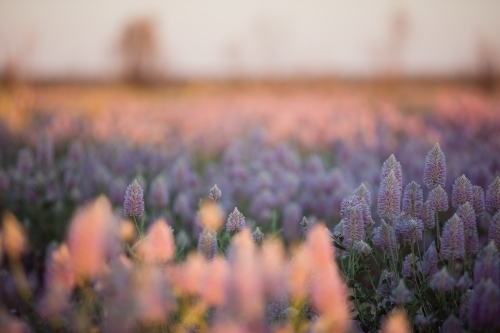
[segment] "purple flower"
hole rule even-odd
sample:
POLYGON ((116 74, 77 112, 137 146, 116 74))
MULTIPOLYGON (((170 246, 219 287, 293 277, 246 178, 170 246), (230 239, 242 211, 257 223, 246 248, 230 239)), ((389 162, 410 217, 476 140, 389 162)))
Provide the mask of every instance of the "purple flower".
POLYGON ((425 159, 424 174, 424 183, 428 188, 432 188, 436 186, 444 186, 446 178, 446 161, 444 153, 442 152, 438 143, 436 143, 434 147, 429 151, 425 159))
POLYGON ((473 282, 468 273, 466 271, 463 276, 457 281, 456 286, 457 288, 463 292, 465 292, 471 287, 473 282))
POLYGON ((374 245, 380 248, 385 251, 386 250, 391 250, 396 248, 396 241, 394 229, 382 219, 380 227, 375 228, 372 240, 373 240, 374 245))
POLYGON ((149 202, 153 207, 158 208, 166 208, 169 202, 169 194, 168 187, 165 180, 164 176, 157 176, 153 181, 150 188, 149 195, 149 202))
POLYGON ((474 272, 473 276, 474 280, 474 284, 477 285, 481 280, 485 280, 490 279, 498 286, 500 285, 500 260, 499 255, 494 243, 490 242, 485 248, 482 252, 480 256, 476 260, 474 266, 474 272))
POLYGON ((402 269, 402 276, 408 279, 412 277, 417 271, 421 271, 421 263, 418 257, 411 254, 408 254, 405 258, 403 262, 402 269))
POLYGON ((208 259, 212 259, 216 256, 217 252, 217 240, 216 231, 209 229, 205 229, 199 234, 198 245, 198 251, 208 259))
POLYGON ((429 201, 425 201, 422 207, 422 214, 421 218, 425 228, 431 229, 434 228, 435 224, 435 211, 433 210, 429 201))
POLYGON ((499 212, 500 208, 500 177, 496 175, 496 177, 492 183, 488 186, 488 188, 486 192, 485 205, 487 210, 493 213, 499 212))
POLYGON ((299 229, 302 216, 302 210, 301 206, 293 202, 289 202, 285 207, 283 211, 283 221, 282 225, 284 230, 283 235, 285 239, 290 241, 298 238, 299 234, 299 229))
POLYGON ((226 225, 226 229, 229 231, 234 231, 238 232, 242 230, 245 226, 245 218, 243 214, 235 207, 235 208, 232 213, 230 213, 229 217, 228 217, 226 225))
POLYGON ((353 248, 358 254, 363 255, 369 255, 372 251, 372 249, 366 242, 362 241, 356 241, 353 246, 353 248))
POLYGON ((421 220, 418 220, 410 218, 402 214, 395 220, 395 232, 397 240, 400 244, 404 243, 408 243, 410 244, 418 241, 422 239, 423 224, 421 220))
POLYGON ((483 216, 485 211, 485 205, 484 192, 481 186, 473 186, 473 207, 475 212, 477 216, 483 216))
POLYGON ((494 330, 500 328, 500 322, 498 319, 498 315, 500 312, 500 292, 498 286, 490 279, 486 280, 482 280, 479 284, 475 286, 471 302, 469 316, 469 328, 473 330, 494 330))
POLYGON ((392 219, 400 214, 401 192, 401 188, 395 175, 394 170, 391 170, 387 176, 387 177, 383 179, 379 189, 378 204, 378 214, 383 218, 387 218, 392 219))
POLYGON ((469 202, 467 202, 460 206, 457 211, 457 215, 463 223, 464 227, 465 251, 465 255, 471 255, 477 253, 479 246, 478 233, 476 223, 476 216, 474 210, 469 202))
POLYGON ((466 202, 473 203, 473 188, 472 184, 468 178, 464 175, 456 179, 452 187, 452 206, 455 207, 465 204, 466 202))
POLYGON ((393 171, 399 188, 400 193, 401 192, 403 188, 402 171, 401 165, 397 160, 393 154, 391 154, 389 158, 385 161, 384 162, 382 166, 381 179, 381 183, 383 182, 385 178, 387 178, 390 172, 393 171))
POLYGON ((395 289, 397 285, 397 279, 395 274, 394 273, 384 269, 381 274, 379 284, 379 289, 378 291, 380 295, 384 298, 389 298, 393 289, 395 289))
POLYGON ((454 315, 450 315, 443 323, 441 331, 443 333, 462 333, 463 331, 462 326, 459 320, 454 315))
POLYGON ((187 218, 191 212, 190 203, 190 201, 188 195, 183 193, 181 193, 177 195, 177 196, 174 203, 173 209, 175 213, 185 218, 187 218))
POLYGON ((465 324, 469 321, 469 316, 471 303, 473 294, 473 290, 468 289, 470 290, 465 291, 461 298, 460 302, 459 317, 460 321, 465 324))
POLYGON ((393 290, 391 294, 390 301, 396 304, 396 305, 403 306, 408 303, 411 302, 412 299, 410 291, 406 288, 405 284, 403 279, 401 279, 398 284, 396 288, 394 289, 393 290))
POLYGON ((118 205, 122 202, 125 191, 127 186, 125 182, 122 178, 116 178, 111 181, 108 185, 108 195, 110 200, 113 205, 118 205))
POLYGON ((462 221, 455 213, 452 218, 451 218, 445 223, 441 239, 441 255, 443 259, 465 259, 465 248, 464 243, 465 239, 464 234, 464 225, 462 221))
POLYGON ((357 207, 361 205, 361 202, 359 197, 355 195, 349 195, 344 198, 343 199, 341 203, 340 214, 341 218, 346 218, 349 209, 353 207, 357 207))
POLYGON ((364 184, 361 184, 354 192, 354 196, 356 196, 359 200, 361 206, 363 218, 364 225, 365 227, 369 227, 373 225, 373 223, 371 215, 371 195, 369 191, 364 184))
POLYGON ((430 283, 430 287, 434 290, 441 293, 448 292, 452 290, 454 285, 455 285, 455 281, 453 277, 449 274, 445 266, 443 268, 432 276, 430 283))
POLYGON ((220 198, 222 194, 221 190, 217 187, 217 184, 215 184, 210 190, 209 196, 208 197, 215 202, 216 200, 220 198))
POLYGON ((449 206, 448 205, 448 196, 444 189, 439 185, 436 187, 430 192, 428 200, 430 204, 431 209, 434 211, 439 211, 443 212, 448 210, 449 206))
POLYGON ((413 181, 407 185, 404 190, 403 200, 402 211, 406 215, 416 219, 420 219, 422 215, 423 197, 423 191, 420 186, 420 185, 413 181))
POLYGON ((350 206, 344 214, 345 217, 341 220, 342 226, 342 234, 344 238, 343 244, 349 249, 356 241, 364 240, 364 229, 363 218, 361 208, 359 204, 355 206, 350 206))
POLYGON ((498 249, 499 247, 500 249, 500 211, 493 216, 493 217, 490 221, 489 233, 488 237, 489 241, 490 241, 494 242, 498 249))
POLYGON ((132 184, 128 186, 125 193, 124 204, 124 214, 127 216, 141 216, 144 212, 144 208, 143 189, 135 179, 132 184))
POLYGON ((260 227, 256 227, 255 231, 251 234, 253 240, 258 244, 262 241, 264 237, 264 232, 263 234, 259 228, 260 227))

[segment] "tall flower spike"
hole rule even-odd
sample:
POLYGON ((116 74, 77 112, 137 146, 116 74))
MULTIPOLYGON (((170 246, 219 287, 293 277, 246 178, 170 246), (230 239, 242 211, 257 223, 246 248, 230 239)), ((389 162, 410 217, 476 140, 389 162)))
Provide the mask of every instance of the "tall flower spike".
POLYGON ((374 245, 380 248, 385 251, 386 250, 391 250, 396 248, 396 240, 394 230, 392 227, 383 220, 382 219, 380 227, 375 228, 373 236, 373 241, 374 245))
POLYGON ((355 206, 348 207, 345 217, 342 221, 342 234, 344 238, 343 244, 349 249, 356 241, 364 240, 364 227, 360 205, 355 206))
POLYGON ((475 286, 471 302, 469 316, 469 328, 475 331, 478 330, 493 331, 496 329, 500 328, 500 322, 498 319, 498 315, 500 312, 500 291, 497 285, 496 286, 489 278, 488 280, 482 280, 479 284, 475 286))
POLYGON ((498 249, 499 247, 500 249, 500 212, 497 212, 490 221, 489 233, 488 238, 490 242, 493 241, 498 249))
POLYGON ((466 202, 473 203, 473 188, 472 184, 468 178, 464 175, 456 179, 452 187, 452 206, 455 207, 465 204, 466 202))
POLYGON ((430 204, 432 210, 436 211, 440 211, 442 212, 447 211, 449 207, 448 200, 448 196, 444 189, 439 185, 430 192, 428 200, 430 204))
POLYGON ((409 216, 416 219, 420 219, 422 215, 423 199, 423 191, 420 186, 420 185, 413 181, 407 185, 404 190, 403 201, 402 212, 409 216))
POLYGON ((422 209, 422 214, 421 218, 425 228, 430 229, 434 228, 435 224, 435 211, 433 210, 429 201, 427 201, 423 204, 422 209))
POLYGON ((418 257, 412 254, 408 254, 405 258, 403 262, 402 269, 402 276, 408 279, 415 275, 416 271, 421 271, 421 263, 418 257))
POLYGON ((469 319, 470 308, 473 294, 473 290, 467 290, 462 296, 460 301, 459 318, 462 323, 468 323, 469 319))
POLYGON ((403 279, 401 279, 398 284, 396 288, 392 291, 390 299, 390 301, 396 304, 396 305, 403 306, 408 303, 411 302, 412 298, 410 293, 405 284, 403 279))
POLYGON ((220 198, 222 194, 221 190, 217 187, 217 184, 215 184, 210 190, 209 196, 208 196, 211 200, 215 201, 220 198))
POLYGON ((473 186, 473 207, 475 212, 477 216, 483 216, 485 211, 485 205, 484 192, 481 186, 473 186))
POLYGON ((369 255, 372 251, 372 249, 366 242, 362 241, 356 241, 354 244, 353 249, 358 253, 365 256, 369 255))
POLYGON ((447 260, 454 259, 465 259, 465 248, 464 243, 465 239, 464 234, 464 225, 462 221, 455 213, 452 218, 451 218, 445 223, 442 235, 441 242, 441 252, 442 258, 447 260))
POLYGON ((371 196, 370 192, 363 183, 354 191, 354 195, 359 199, 362 209, 363 219, 365 227, 370 227, 373 223, 371 215, 371 196))
POLYGON ((346 218, 348 214, 348 212, 350 208, 360 206, 361 204, 359 197, 355 195, 349 195, 344 198, 343 199, 341 203, 340 214, 341 218, 346 218))
POLYGON ((395 225, 395 230, 396 238, 399 243, 408 243, 410 244, 418 241, 422 239, 423 224, 421 220, 412 219, 402 214, 396 218, 395 225))
POLYGON ((474 266, 474 272, 473 276, 474 280, 474 284, 476 285, 482 280, 491 279, 496 285, 500 286, 500 258, 497 250, 494 243, 490 242, 481 253, 478 259, 476 259, 474 266))
POLYGON ((423 257, 423 263, 422 261, 421 271, 424 276, 433 276, 438 270, 437 264, 438 264, 439 259, 437 251, 434 243, 433 241, 425 253, 423 257))
POLYGON ((392 219, 396 217, 400 213, 401 195, 401 189, 397 179, 395 175, 394 170, 391 170, 385 179, 384 178, 380 186, 378 200, 378 214, 383 218, 387 218, 392 219))
POLYGON ((469 202, 467 202, 460 206, 457 211, 457 214, 463 223, 464 227, 465 251, 466 255, 471 255, 477 253, 479 246, 478 233, 476 223, 476 215, 472 206, 469 202))
POLYGON ((460 277, 456 284, 456 287, 462 291, 464 293, 472 286, 473 282, 469 275, 467 271, 460 277))
POLYGON ((432 289, 441 293, 448 292, 452 290, 455 283, 455 281, 453 277, 449 274, 445 266, 441 270, 433 275, 430 282, 430 286, 432 289))
POLYGON ((424 184, 429 188, 433 188, 436 186, 444 186, 446 178, 446 161, 445 156, 437 142, 434 147, 429 151, 425 159, 424 174, 424 184))
POLYGON ((384 298, 389 298, 393 290, 396 288, 397 284, 397 279, 395 274, 385 269, 382 272, 380 277, 378 293, 384 298))
POLYGON ((227 220, 226 227, 227 231, 234 231, 238 232, 242 230, 245 226, 245 218, 243 214, 235 207, 233 211, 229 216, 227 220))
POLYGON ((403 189, 402 170, 400 163, 397 160, 393 154, 383 163, 382 167, 381 178, 381 184, 385 178, 387 178, 390 172, 393 171, 399 188, 400 193, 403 189))
POLYGON ((500 177, 496 175, 496 177, 492 183, 488 186, 488 188, 486 192, 485 205, 487 210, 493 213, 499 212, 500 208, 500 177))
POLYGON ((135 179, 132 184, 127 187, 124 200, 124 214, 127 216, 141 216, 144 212, 144 208, 143 189, 135 179))
POLYGON ((209 229, 205 229, 199 234, 198 245, 198 251, 208 259, 212 259, 216 256, 217 252, 217 242, 216 231, 209 229))

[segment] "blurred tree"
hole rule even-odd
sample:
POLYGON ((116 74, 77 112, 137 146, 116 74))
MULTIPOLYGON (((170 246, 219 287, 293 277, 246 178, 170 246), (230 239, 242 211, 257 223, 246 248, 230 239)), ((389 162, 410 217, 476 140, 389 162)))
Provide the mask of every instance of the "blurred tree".
POLYGON ((157 28, 153 20, 148 17, 141 17, 133 20, 126 24, 119 41, 119 50, 123 63, 123 72, 125 79, 138 83, 149 83, 160 79, 162 76, 159 71, 159 62, 160 52, 158 39, 157 28))

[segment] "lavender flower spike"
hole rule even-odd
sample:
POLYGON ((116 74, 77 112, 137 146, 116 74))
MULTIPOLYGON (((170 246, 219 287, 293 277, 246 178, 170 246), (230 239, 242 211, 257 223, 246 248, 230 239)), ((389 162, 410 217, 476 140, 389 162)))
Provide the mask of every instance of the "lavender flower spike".
POLYGON ((380 227, 375 228, 372 240, 373 240, 374 245, 384 250, 391 250, 396 248, 396 240, 394 230, 392 227, 383 220, 382 219, 380 227))
POLYGON ((471 302, 469 316, 469 328, 475 331, 477 330, 486 331, 496 331, 496 329, 500 328, 500 322, 498 319, 498 315, 500 312, 500 291, 497 285, 496 286, 489 278, 488 280, 482 280, 479 284, 475 286, 471 302))
POLYGON ((354 195, 358 198, 361 205, 362 212, 363 216, 363 222, 365 226, 366 227, 370 227, 373 225, 373 221, 371 215, 371 196, 370 192, 363 183, 354 191, 354 195))
POLYGON ((144 212, 144 208, 143 189, 135 179, 134 182, 127 187, 124 200, 124 214, 127 216, 141 216, 144 212))
POLYGON ((210 190, 209 196, 208 197, 215 202, 216 200, 220 198, 222 194, 221 190, 217 187, 217 184, 215 184, 210 190))
POLYGON ((442 212, 447 211, 449 207, 448 200, 448 196, 444 189, 439 185, 430 192, 428 200, 430 204, 432 210, 436 211, 440 211, 442 212))
POLYGON ((420 185, 413 181, 407 185, 404 190, 402 212, 409 216, 416 219, 420 219, 422 214, 423 200, 423 191, 420 186, 420 185))
POLYGON ((467 202, 472 203, 473 201, 473 188, 472 184, 468 178, 464 174, 456 180, 452 187, 452 206, 455 207, 462 205, 467 202))
POLYGON ((229 231, 234 231, 238 232, 242 230, 245 226, 245 218, 243 214, 235 207, 235 208, 232 213, 230 213, 229 217, 228 217, 226 225, 226 229, 229 231))
POLYGON ((258 228, 260 227, 256 227, 255 231, 251 234, 252 238, 253 239, 255 243, 259 244, 263 239, 264 237, 264 233, 258 228))
POLYGON ((479 246, 478 233, 476 223, 476 215, 472 206, 469 202, 467 202, 460 206, 457 211, 457 214, 463 223, 464 227, 465 251, 466 255, 471 255, 477 253, 479 246))
POLYGON ((473 290, 467 290, 462 296, 460 302, 459 317, 461 322, 465 324, 466 323, 468 323, 469 319, 470 308, 473 294, 473 290))
POLYGON ((390 299, 390 301, 396 304, 397 305, 402 306, 406 304, 407 303, 411 302, 412 298, 410 293, 408 289, 406 287, 403 279, 401 279, 398 284, 396 288, 392 291, 390 299))
POLYGON ((483 216, 485 211, 485 205, 484 192, 481 186, 473 186, 473 207, 475 212, 477 216, 483 216))
POLYGON ((205 229, 199 234, 198 245, 198 251, 208 259, 212 259, 216 256, 217 252, 217 242, 216 231, 209 229, 205 229))
POLYGON ((500 248, 500 212, 497 212, 490 221, 489 233, 488 237, 490 242, 494 242, 497 248, 500 248))
POLYGON ((403 185, 402 174, 402 170, 401 165, 397 160, 393 154, 383 163, 382 167, 381 178, 381 183, 382 183, 384 179, 388 176, 391 171, 393 171, 399 187, 399 191, 402 191, 403 185))
POLYGON ((474 266, 473 279, 474 277, 474 284, 477 285, 481 280, 485 280, 490 279, 498 286, 500 286, 500 258, 498 252, 494 243, 490 242, 481 253, 479 257, 481 259, 476 259, 474 266))
POLYGON ((460 322, 454 315, 450 315, 443 323, 443 325, 441 331, 443 333, 461 333, 463 332, 461 323, 460 322))
POLYGON ((344 245, 349 248, 356 242, 364 239, 364 227, 362 215, 361 206, 357 205, 358 206, 352 206, 347 209, 344 219, 341 220, 342 226, 342 234, 344 237, 344 245))
POLYGON ((378 204, 378 212, 381 217, 386 218, 392 219, 396 217, 400 213, 401 191, 400 185, 395 175, 394 170, 391 170, 387 176, 387 177, 383 179, 379 189, 378 204))
POLYGON ((485 205, 487 210, 493 213, 499 212, 500 208, 500 178, 498 175, 494 180, 488 187, 487 191, 486 192, 485 205))
POLYGON ((440 147, 438 143, 436 143, 432 150, 429 151, 425 159, 424 174, 424 184, 429 188, 433 188, 438 185, 443 186, 445 185, 446 175, 446 161, 445 156, 440 147))
POLYGON ((425 201, 422 207, 422 214, 421 216, 424 227, 430 229, 434 228, 435 224, 435 211, 433 210, 429 201, 425 201))
POLYGON ((455 280, 454 279, 448 272, 445 266, 440 271, 434 274, 430 282, 430 286, 432 289, 441 293, 448 292, 452 290, 455 284, 455 280))
POLYGON ((442 235, 441 242, 441 254, 443 259, 465 259, 465 248, 464 243, 465 239, 464 234, 464 226, 462 220, 455 213, 452 218, 451 218, 445 223, 442 235))
POLYGON ((433 241, 425 253, 423 257, 423 261, 421 267, 421 271, 425 278, 427 276, 432 276, 438 271, 438 267, 437 265, 439 260, 437 251, 434 243, 433 241))
POLYGON ((353 249, 358 253, 362 255, 369 255, 372 251, 372 249, 366 242, 362 241, 356 241, 354 244, 353 249))

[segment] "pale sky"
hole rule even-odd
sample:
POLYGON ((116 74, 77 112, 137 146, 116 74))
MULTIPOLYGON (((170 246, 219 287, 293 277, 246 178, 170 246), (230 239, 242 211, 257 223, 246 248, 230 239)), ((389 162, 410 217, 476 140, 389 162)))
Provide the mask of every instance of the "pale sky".
POLYGON ((278 77, 317 76, 366 77, 376 76, 387 70, 395 68, 407 76, 450 76, 473 73, 477 70, 479 47, 485 44, 495 55, 497 63, 500 56, 500 1, 488 0, 469 1, 459 0, 422 1, 384 0, 373 1, 351 0, 152 0, 0 0, 0 68, 5 62, 6 56, 14 57, 27 76, 44 79, 72 77, 96 79, 116 77, 120 68, 115 46, 125 24, 136 17, 148 16, 155 20, 160 38, 163 65, 172 77, 179 78, 278 77), (397 16, 406 18, 406 29, 399 29, 404 39, 399 45, 396 32, 392 27, 397 16))

